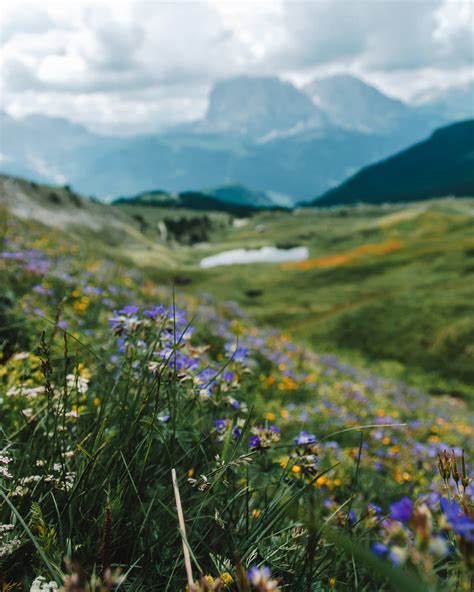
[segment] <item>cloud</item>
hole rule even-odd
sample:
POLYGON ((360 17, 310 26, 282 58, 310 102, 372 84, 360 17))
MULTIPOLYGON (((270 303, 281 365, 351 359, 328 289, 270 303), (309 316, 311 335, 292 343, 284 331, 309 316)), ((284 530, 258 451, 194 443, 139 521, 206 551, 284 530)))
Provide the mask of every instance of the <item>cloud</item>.
POLYGON ((109 0, 67 3, 45 0, 41 3, 18 0, 2 9, 2 79, 4 108, 16 115, 34 112, 66 116, 92 127, 116 132, 140 130, 197 117, 206 109, 206 97, 210 87, 216 80, 235 75, 273 74, 296 80, 324 72, 350 71, 379 82, 393 93, 406 97, 443 79, 443 72, 448 72, 451 80, 464 79, 473 59, 472 23, 474 3, 462 0, 317 0, 275 0, 255 3, 220 0, 162 2, 109 0))

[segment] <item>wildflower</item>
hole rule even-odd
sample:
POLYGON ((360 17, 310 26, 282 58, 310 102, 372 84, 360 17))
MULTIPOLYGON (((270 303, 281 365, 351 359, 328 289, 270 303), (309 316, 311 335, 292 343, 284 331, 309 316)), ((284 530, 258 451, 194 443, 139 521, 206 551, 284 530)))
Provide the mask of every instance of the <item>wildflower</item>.
POLYGON ((2 477, 5 479, 12 479, 12 475, 9 470, 8 468, 8 464, 12 462, 12 458, 4 454, 0 454, 0 478, 2 477))
POLYGON ((413 502, 406 495, 397 502, 393 503, 390 507, 391 512, 390 517, 394 520, 401 522, 407 522, 412 515, 413 511, 413 502))
POLYGON ((257 590, 262 592, 271 591, 278 592, 278 582, 271 579, 271 573, 270 568, 265 566, 259 567, 253 566, 249 571, 247 575, 250 582, 257 590))
POLYGON ((474 520, 463 512, 459 504, 454 501, 450 501, 445 498, 441 498, 440 502, 441 508, 452 530, 462 538, 470 542, 474 542, 474 520))
POLYGON ((154 320, 159 316, 164 316, 166 312, 166 308, 162 305, 158 306, 154 306, 150 309, 146 310, 143 311, 143 315, 153 320, 154 320))
POLYGON ((88 378, 73 374, 68 374, 66 377, 68 389, 72 389, 76 390, 78 394, 85 394, 88 390, 89 381, 88 378))
POLYGON ((30 592, 53 592, 59 590, 57 583, 53 581, 48 581, 42 576, 38 576, 33 582, 30 588, 30 592))
POLYGON ((122 309, 117 312, 121 315, 131 316, 135 314, 139 311, 140 307, 136 305, 127 305, 122 309))
POLYGON ((309 444, 313 444, 316 443, 316 436, 312 434, 308 434, 307 432, 303 431, 301 431, 299 435, 294 440, 295 445, 300 446, 305 446, 309 444))
POLYGON ((395 546, 390 547, 388 556, 391 562, 396 566, 401 565, 405 563, 408 556, 408 549, 397 545, 393 545, 395 546))
POLYGON ((387 555, 389 551, 389 547, 385 544, 380 542, 374 542, 371 547, 372 552, 377 555, 382 557, 387 555))
POLYGON ((274 426, 259 426, 252 429, 252 435, 249 440, 249 447, 253 449, 267 449, 271 447, 275 443, 279 441, 281 436, 280 429, 274 426))
POLYGON ((316 473, 318 461, 319 446, 315 435, 309 434, 302 430, 299 435, 294 438, 295 450, 289 456, 290 458, 295 459, 298 467, 305 473, 313 475, 316 473))
POLYGON ((201 474, 197 479, 192 477, 188 478, 188 482, 192 487, 196 487, 201 492, 205 491, 211 487, 211 483, 207 477, 206 475, 201 474))
POLYGON ((20 547, 21 543, 20 539, 16 538, 8 538, 11 532, 14 528, 13 524, 0 524, 0 558, 9 556, 20 547))
POLYGON ((436 536, 430 539, 428 548, 431 554, 437 558, 441 558, 445 556, 448 552, 448 547, 446 539, 442 536, 436 536))
POLYGON ((220 576, 221 586, 224 590, 229 588, 233 582, 233 578, 229 572, 223 572, 220 576))
POLYGON ((228 421, 227 419, 217 419, 213 421, 214 430, 213 430, 217 437, 217 442, 221 442, 225 439, 225 435, 227 431, 228 421))

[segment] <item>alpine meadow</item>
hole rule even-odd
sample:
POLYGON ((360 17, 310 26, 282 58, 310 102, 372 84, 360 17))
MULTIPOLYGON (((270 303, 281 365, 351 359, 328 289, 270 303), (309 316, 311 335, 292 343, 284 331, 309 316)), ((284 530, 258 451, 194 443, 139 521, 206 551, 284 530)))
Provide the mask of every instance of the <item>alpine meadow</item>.
POLYGON ((80 0, 70 4, 21 0, 1 9, 0 222, 0 592, 472 592, 474 582, 474 5, 471 0, 389 0, 147 1, 80 0))

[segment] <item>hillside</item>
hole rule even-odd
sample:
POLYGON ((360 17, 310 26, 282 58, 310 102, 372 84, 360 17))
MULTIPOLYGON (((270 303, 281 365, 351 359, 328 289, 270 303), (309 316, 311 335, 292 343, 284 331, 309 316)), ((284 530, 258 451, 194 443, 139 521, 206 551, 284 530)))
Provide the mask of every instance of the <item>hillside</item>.
POLYGON ((41 224, 50 229, 52 233, 63 232, 79 241, 91 244, 104 256, 112 255, 119 256, 126 254, 128 258, 140 260, 145 259, 165 268, 175 265, 177 259, 171 257, 166 246, 154 236, 151 240, 140 230, 140 225, 135 218, 124 211, 79 195, 67 186, 51 186, 37 183, 20 178, 0 176, 0 215, 5 218, 11 216, 41 224))
MULTIPOLYGON (((469 589, 469 536, 474 522, 444 496, 451 473, 439 475, 438 453, 458 482, 457 467, 470 466, 469 445, 473 438, 473 416, 468 404, 451 396, 436 397, 345 363, 339 357, 316 352, 281 333, 276 324, 267 330, 257 326, 234 302, 215 301, 208 293, 186 297, 180 289, 168 289, 152 267, 139 269, 116 252, 104 257, 96 242, 77 240, 71 233, 12 216, 2 219, 0 259, 0 397, 2 404, 0 583, 4 590, 116 591, 186 590, 183 544, 192 551, 188 590, 242 592, 315 590, 431 592, 441 590, 469 589), (183 509, 186 521, 186 538, 179 524, 176 507, 183 509), (390 556, 407 558, 401 566, 390 556), (433 569, 442 560, 446 570, 433 569), (200 586, 193 581, 204 572, 200 586)), ((269 266, 280 275, 278 285, 254 273, 277 298, 292 285, 281 282, 281 268, 269 266)), ((293 230, 306 224, 306 216, 294 220, 293 230)), ((289 226, 289 215, 275 214, 282 224, 289 226)), ((297 295, 305 295, 300 287, 287 313, 293 314, 297 295)))
POLYGON ((369 203, 402 202, 413 201, 451 195, 463 197, 474 195, 474 120, 468 120, 439 129, 428 139, 383 161, 365 168, 337 187, 328 191, 311 203, 317 206, 327 206, 362 202, 369 203))
POLYGON ((189 294, 211 293, 218 301, 234 300, 261 324, 281 328, 322 351, 337 352, 360 365, 367 365, 434 392, 450 392, 471 398, 474 378, 470 346, 474 341, 472 293, 473 254, 472 225, 473 199, 443 199, 403 204, 340 207, 336 209, 306 208, 292 212, 263 210, 235 224, 231 212, 147 205, 148 199, 163 199, 163 194, 144 196, 142 203, 107 206, 85 200, 65 189, 37 186, 26 181, 1 179, 0 204, 6 205, 11 214, 65 233, 98 254, 131 262, 134 267, 144 269, 161 285, 179 284, 189 294), (203 258, 234 249, 258 249, 266 245, 284 249, 300 246, 309 250, 309 260, 295 263, 240 265, 202 269, 199 264, 203 258), (90 216, 96 223, 90 227, 90 216))
POLYGON ((134 196, 117 198, 112 204, 117 205, 122 205, 126 204, 130 206, 136 205, 186 209, 201 211, 220 211, 240 215, 249 214, 260 209, 281 207, 285 204, 286 208, 292 205, 290 200, 285 196, 268 194, 264 192, 250 189, 238 183, 200 190, 191 190, 178 193, 170 193, 160 190, 140 193, 134 196))

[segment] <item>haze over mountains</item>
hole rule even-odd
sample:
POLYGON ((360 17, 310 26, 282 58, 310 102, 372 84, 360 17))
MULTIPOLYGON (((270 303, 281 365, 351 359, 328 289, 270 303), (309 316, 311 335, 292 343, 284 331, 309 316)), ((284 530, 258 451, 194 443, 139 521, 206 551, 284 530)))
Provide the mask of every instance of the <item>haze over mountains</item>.
POLYGON ((281 205, 311 199, 338 185, 364 166, 389 156, 426 137, 436 128, 472 111, 472 87, 452 89, 440 95, 420 97, 416 107, 391 98, 352 76, 341 75, 314 81, 302 89, 273 77, 241 77, 219 82, 210 93, 208 112, 201 121, 177 126, 159 133, 123 138, 99 136, 66 120, 35 115, 18 120, 1 113, 1 171, 39 181, 73 185, 76 190, 105 199, 161 188, 168 191, 181 192, 238 183, 275 197, 275 203, 281 205))

